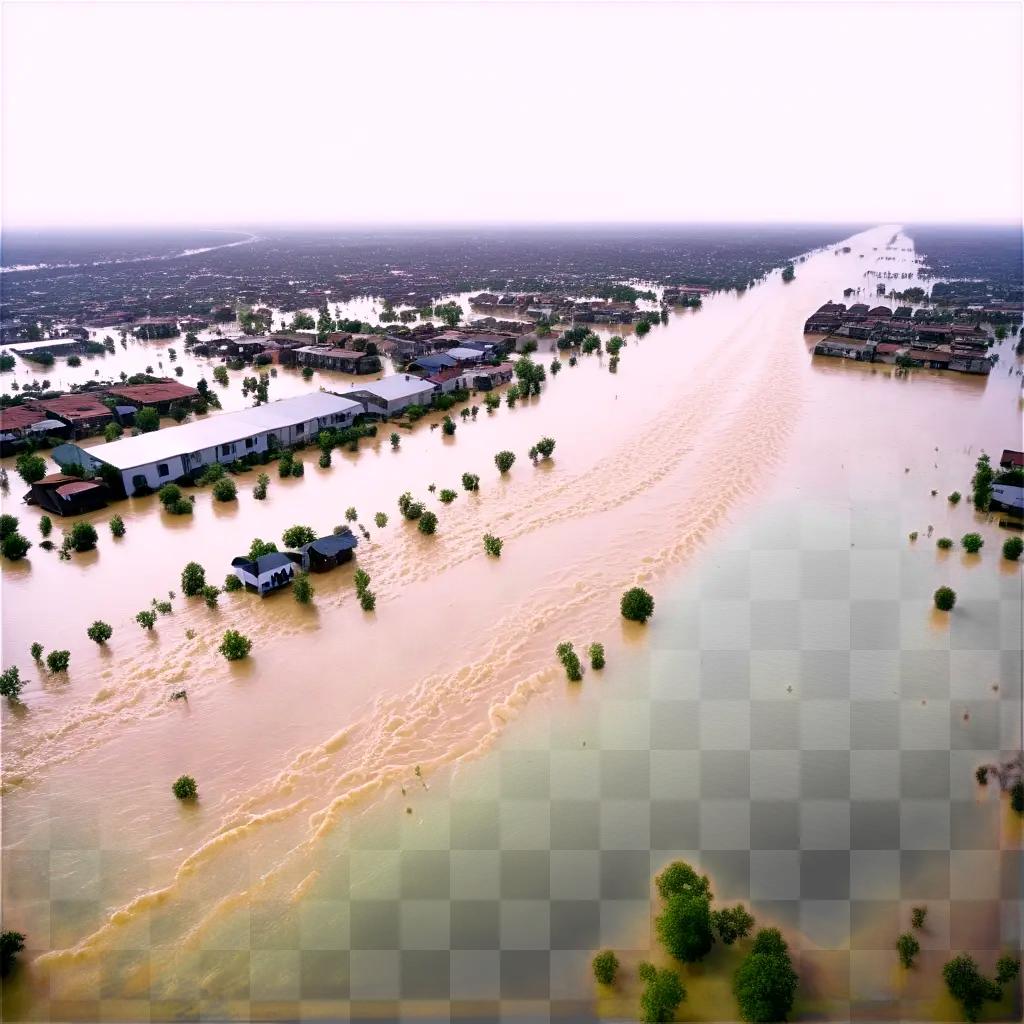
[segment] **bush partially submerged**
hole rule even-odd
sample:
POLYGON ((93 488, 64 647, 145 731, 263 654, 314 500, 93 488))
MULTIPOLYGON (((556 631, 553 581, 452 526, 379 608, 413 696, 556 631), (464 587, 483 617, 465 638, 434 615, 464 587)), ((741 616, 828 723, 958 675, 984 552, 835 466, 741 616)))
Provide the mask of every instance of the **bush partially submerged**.
POLYGON ((229 661, 242 660, 248 656, 252 647, 252 640, 235 630, 226 630, 218 650, 229 661))
POLYGON ((181 775, 172 785, 172 791, 175 797, 181 800, 193 800, 197 798, 198 792, 197 784, 194 778, 188 775, 181 775))
POLYGON ((654 604, 653 598, 644 588, 635 587, 626 591, 622 596, 620 606, 622 616, 628 620, 644 623, 653 614, 654 604))
POLYGON ((88 627, 87 632, 88 637, 96 643, 102 645, 111 638, 113 631, 111 626, 101 620, 96 620, 88 627))

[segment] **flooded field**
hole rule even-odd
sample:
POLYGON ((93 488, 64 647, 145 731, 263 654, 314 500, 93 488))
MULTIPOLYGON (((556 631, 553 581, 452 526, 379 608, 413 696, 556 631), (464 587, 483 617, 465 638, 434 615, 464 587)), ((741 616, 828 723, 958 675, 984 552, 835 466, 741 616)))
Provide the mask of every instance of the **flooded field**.
MULTIPOLYGON (((1020 940, 1020 822, 973 780, 974 767, 1020 749, 1021 569, 998 558, 1005 530, 944 495, 968 487, 977 452, 997 453, 1020 440, 1019 365, 1008 340, 989 379, 815 359, 800 329, 808 313, 849 286, 874 289, 865 271, 915 265, 906 239, 886 253, 891 227, 854 237, 849 255, 820 254, 742 295, 722 294, 627 343, 616 374, 596 355, 549 378, 541 397, 463 422, 449 439, 424 419, 392 451, 387 430, 322 471, 310 450, 303 479, 272 480, 267 501, 251 499, 255 473, 239 477, 239 502, 221 506, 199 490, 193 517, 167 517, 154 497, 119 503, 89 517, 101 534, 97 551, 65 562, 35 546, 26 561, 3 566, 3 661, 28 675, 23 707, 3 705, 4 924, 27 934, 26 967, 5 993, 5 1019, 80 1020, 408 1017, 631 1017, 636 1011, 635 963, 652 954, 650 878, 670 858, 700 862, 721 900, 746 900, 760 921, 779 924, 798 953, 800 1019, 937 1019, 956 1015, 940 992, 939 967, 950 949, 971 949, 985 965, 1020 940), (289 595, 223 594, 216 610, 178 597, 150 635, 133 616, 179 586, 180 568, 195 559, 217 584, 254 537, 277 540, 295 522, 328 533, 352 505, 371 535, 356 552, 379 598, 373 614, 359 609, 350 566, 315 579, 315 606, 303 608, 289 595), (570 687, 552 652, 561 640, 604 642, 610 667, 570 687), (891 949, 913 902, 930 906, 920 970, 901 978, 891 949), (603 945, 618 949, 626 970, 618 995, 595 997, 588 959, 603 945), (647 628, 621 621, 617 596, 635 581, 654 592, 657 612, 647 628), (438 535, 425 537, 397 514, 396 498, 407 489, 439 514, 438 535), (30 643, 71 650, 70 673, 54 677, 31 667, 30 643), (933 539, 976 530, 987 539, 981 556, 936 552, 933 539), (253 657, 231 666, 216 651, 226 627, 253 638, 253 657), (168 787, 184 771, 199 780, 199 803, 179 806, 168 787), (961 597, 952 617, 932 612, 930 594, 946 583, 961 597), (553 460, 532 466, 525 452, 545 434, 558 441, 553 460), (84 629, 98 617, 115 627, 107 649, 90 643, 84 629), (484 531, 505 539, 500 560, 483 555, 484 531), (492 460, 505 447, 518 459, 504 478, 492 460), (115 541, 105 524, 118 512, 128 531, 115 541), (467 470, 482 477, 476 495, 458 485, 467 470), (460 491, 446 507, 427 488, 460 491)), ((686 975, 682 1018, 730 1020, 728 949, 686 975)), ((56 386, 71 373, 169 366, 164 343, 148 343, 47 375, 56 386)), ((281 370, 271 384, 272 399, 347 382, 342 376, 281 370)), ((20 482, 12 471, 11 508, 35 541, 39 511, 19 504, 20 482)), ((179 354, 189 384, 214 365, 179 354)), ((241 408, 240 379, 232 372, 223 408, 241 408)), ((1021 1018, 1016 992, 998 1009, 1002 1020, 1021 1018)))

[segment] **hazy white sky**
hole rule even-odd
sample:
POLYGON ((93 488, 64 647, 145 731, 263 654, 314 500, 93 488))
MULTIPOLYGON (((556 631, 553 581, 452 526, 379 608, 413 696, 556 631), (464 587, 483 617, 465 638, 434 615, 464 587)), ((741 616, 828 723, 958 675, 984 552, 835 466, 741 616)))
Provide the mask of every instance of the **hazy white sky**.
POLYGON ((392 3, 8 2, 3 4, 3 217, 8 226, 117 224, 425 221, 932 220, 1020 219, 1022 206, 1022 7, 1019 2, 909 3, 392 3))

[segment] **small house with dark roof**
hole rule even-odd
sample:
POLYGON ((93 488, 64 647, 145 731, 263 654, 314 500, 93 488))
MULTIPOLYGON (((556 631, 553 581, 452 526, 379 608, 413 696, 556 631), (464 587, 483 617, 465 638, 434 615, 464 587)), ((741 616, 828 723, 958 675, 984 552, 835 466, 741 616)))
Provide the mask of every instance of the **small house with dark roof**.
POLYGON ((306 571, 319 572, 328 571, 352 559, 354 551, 358 544, 358 538, 347 528, 340 533, 322 537, 303 546, 299 549, 301 567, 306 571))
POLYGON ((288 585, 293 581, 295 573, 295 562, 287 553, 271 552, 252 560, 247 556, 240 556, 233 559, 231 564, 237 577, 245 586, 253 588, 262 596, 288 585))
POLYGON ((49 512, 62 516, 80 515, 106 507, 108 503, 109 491, 105 484, 94 480, 87 480, 67 474, 58 473, 46 476, 32 484, 29 492, 25 497, 26 504, 39 506, 49 512))
POLYGON ((1004 449, 1000 459, 1000 466, 1007 470, 1024 468, 1024 452, 1008 449, 1004 449))

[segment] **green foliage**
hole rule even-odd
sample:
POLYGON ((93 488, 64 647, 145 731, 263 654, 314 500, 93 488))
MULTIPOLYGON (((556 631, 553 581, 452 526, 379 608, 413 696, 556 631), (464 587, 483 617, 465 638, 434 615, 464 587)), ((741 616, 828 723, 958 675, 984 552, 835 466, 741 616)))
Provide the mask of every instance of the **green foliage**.
POLYGON ((70 652, 66 650, 55 650, 49 652, 46 657, 46 661, 47 667, 51 673, 59 673, 67 671, 70 663, 70 652))
POLYGON ((609 354, 613 356, 617 355, 620 351, 624 343, 622 338, 616 335, 609 339, 606 345, 606 349, 609 354))
POLYGON ((515 454, 507 450, 503 450, 496 454, 494 458, 495 463, 501 474, 507 473, 511 468, 515 461, 515 454))
POLYGON ((196 481, 199 485, 204 486, 214 483, 225 476, 225 471, 223 465, 218 462, 213 462, 205 467, 201 473, 197 476, 196 481))
POLYGON ((152 407, 144 407, 137 410, 134 417, 134 426, 142 433, 153 432, 159 429, 160 423, 160 416, 156 409, 152 407))
POLYGON ((72 526, 67 535, 71 547, 77 552, 85 552, 95 548, 98 537, 96 530, 88 521, 77 521, 72 526))
POLYGON ((400 445, 401 441, 400 435, 396 432, 392 432, 390 435, 390 442, 393 449, 398 449, 400 445))
POLYGON ((294 459, 291 468, 291 476, 295 478, 299 478, 304 476, 304 463, 300 460, 294 459))
POLYGON ((248 553, 248 558, 252 561, 254 561, 263 555, 279 551, 274 542, 264 541, 260 538, 254 538, 250 545, 248 553))
POLYGON ((556 646, 556 655, 566 671, 567 679, 571 682, 580 682, 583 677, 582 664, 571 642, 562 642, 556 646))
POLYGON ((419 520, 424 514, 425 509, 422 503, 414 501, 409 492, 404 492, 400 497, 398 501, 399 508, 405 518, 409 520, 419 520))
POLYGON ((223 590, 230 593, 239 591, 243 589, 243 584, 239 577, 232 573, 227 573, 223 586, 223 590))
POLYGON ((429 510, 423 512, 418 520, 418 531, 426 535, 433 535, 436 531, 438 520, 436 514, 429 510))
POLYGON ((313 377, 314 373, 314 369, 309 366, 304 366, 301 372, 302 376, 305 380, 309 380, 313 377))
POLYGON ((486 554, 496 558, 500 557, 503 546, 503 541, 499 538, 488 533, 483 535, 483 543, 486 554))
POLYGON ((686 997, 686 991, 677 973, 669 969, 658 969, 646 962, 639 964, 638 973, 646 985, 640 999, 640 1019, 646 1024, 657 1024, 674 1021, 678 1007, 686 997))
POLYGON ((257 482, 253 489, 253 497, 257 500, 265 500, 270 479, 266 473, 260 473, 257 478, 257 482))
POLYGON ((919 535, 917 531, 913 531, 909 533, 909 539, 912 543, 917 541, 919 535))
POLYGON ((477 474, 469 473, 463 473, 461 479, 462 485, 465 490, 471 492, 479 490, 479 477, 477 474))
POLYGON ((999 958, 996 965, 997 971, 995 980, 998 985, 1005 985, 1016 979, 1020 972, 1020 963, 1018 959, 1008 955, 1004 955, 999 958))
POLYGON ((977 510, 983 512, 988 511, 992 495, 992 487, 994 476, 989 457, 986 453, 982 453, 977 460, 975 472, 972 478, 972 488, 973 504, 977 510))
POLYGON ((115 514, 109 521, 109 526, 112 536, 119 538, 124 536, 126 532, 125 524, 123 519, 119 514, 115 514))
POLYGON ((226 477, 219 480, 213 485, 212 494, 215 500, 219 502, 228 502, 236 500, 237 496, 237 487, 235 483, 232 479, 226 477))
POLYGON ((218 650, 229 661, 242 660, 248 656, 252 647, 252 640, 235 630, 226 630, 218 650))
POLYGON ((294 463, 294 457, 292 452, 287 450, 282 452, 278 461, 278 470, 280 478, 286 478, 291 476, 294 463))
POLYGON ((604 985, 610 985, 614 983, 616 974, 619 967, 619 961, 613 950, 605 950, 600 952, 593 958, 592 965, 594 976, 597 982, 604 985))
POLYGON ((305 311, 300 310, 295 313, 289 330, 296 331, 306 330, 313 331, 316 327, 316 322, 311 314, 305 311))
POLYGON ((772 1022, 785 1021, 791 1010, 798 982, 798 978, 792 967, 787 945, 777 929, 762 929, 757 934, 751 951, 737 970, 733 983, 733 991, 738 1003, 741 1019, 747 1022, 772 1022))
POLYGON ((174 796, 180 800, 193 800, 197 798, 198 792, 197 784, 194 778, 188 775, 181 775, 172 785, 172 792, 174 796))
POLYGON ((303 604, 308 604, 312 601, 315 591, 308 573, 303 572, 298 574, 295 578, 292 585, 293 596, 298 603, 303 604))
POLYGON ((30 647, 30 652, 31 656, 36 663, 40 662, 42 658, 44 648, 43 645, 37 642, 33 642, 30 647))
POLYGON ((353 580, 357 594, 360 596, 367 590, 371 581, 369 575, 362 568, 358 568, 353 575, 353 580))
POLYGON ((6 929, 0 935, 0 978, 7 978, 16 965, 18 955, 24 948, 25 937, 23 933, 6 929))
POLYGON ((206 584, 205 571, 198 562, 189 562, 182 571, 181 578, 181 590, 184 596, 189 597, 199 596, 206 584))
POLYGON ((53 524, 50 516, 44 514, 39 521, 39 528, 41 535, 45 538, 49 537, 53 528, 53 524))
POLYGON ((741 904, 736 906, 712 911, 711 916, 711 923, 718 936, 725 945, 731 945, 738 940, 747 937, 755 924, 755 919, 741 904))
POLYGON ((946 537, 939 537, 936 542, 937 547, 941 550, 950 550, 954 545, 953 539, 946 537))
POLYGON ((500 395, 495 392, 487 392, 484 397, 484 401, 488 414, 490 414, 497 410, 500 406, 500 395))
POLYGON ((44 458, 33 453, 26 453, 19 456, 16 460, 16 468, 24 483, 31 485, 46 476, 46 464, 44 458))
POLYGON ((374 522, 377 528, 382 529, 386 527, 388 522, 388 517, 386 513, 382 512, 377 512, 374 516, 374 522))
POLYGON ((1019 781, 1010 788, 1010 800, 1011 808, 1019 815, 1024 816, 1024 781, 1019 781))
POLYGON ((622 616, 628 620, 644 623, 653 614, 654 606, 654 599, 644 588, 635 587, 625 591, 621 598, 620 607, 622 616))
POLYGON ((911 917, 912 928, 919 930, 923 928, 927 914, 927 906, 916 906, 912 908, 911 917))
POLYGON ((202 589, 201 594, 208 608, 214 608, 218 606, 220 589, 210 584, 206 584, 202 589))
POLYGON ((544 437, 534 445, 535 450, 542 458, 547 459, 552 455, 556 444, 555 440, 549 437, 544 437))
POLYGON ((901 965, 906 969, 910 969, 913 965, 914 959, 920 950, 920 945, 918 941, 911 933, 907 932, 900 935, 897 940, 896 947, 901 965))
POLYGON ((24 685, 24 681, 20 677, 20 671, 17 666, 12 666, 0 673, 0 695, 14 701, 18 700, 22 689, 24 685))
POLYGON ((1007 538, 1002 547, 1002 552, 1004 559, 1012 561, 1018 561, 1024 551, 1024 540, 1018 536, 1007 538))
POLYGON ((962 497, 959 491, 954 491, 948 496, 948 500, 951 504, 955 505, 959 503, 962 497))
POLYGON ((454 420, 449 416, 445 416, 442 425, 442 431, 447 436, 453 436, 456 432, 457 426, 454 420))
POLYGON ((647 319, 641 319, 636 325, 635 332, 638 337, 643 337, 650 331, 651 325, 647 319))
POLYGON ((712 897, 710 882, 707 876, 698 875, 694 869, 687 863, 683 861, 676 861, 669 864, 656 878, 656 886, 662 899, 668 899, 674 895, 685 894, 693 894, 705 896, 709 901, 712 897))
POLYGON ((603 645, 598 642, 593 642, 588 648, 588 654, 592 669, 599 670, 605 668, 605 654, 603 645))
POLYGON ((1002 997, 1002 990, 1000 986, 982 975, 975 960, 970 955, 962 953, 947 962, 943 968, 943 977, 950 995, 959 1002, 968 1021, 976 1021, 985 1002, 990 1001, 999 1001, 1002 997))
POLYGON ((5 352, 0 355, 0 372, 7 372, 14 369, 16 365, 16 361, 14 356, 5 352))
POLYGON ((961 539, 961 543, 965 551, 971 554, 976 554, 984 545, 984 540, 980 534, 973 532, 964 535, 961 539))
POLYGON ((936 608, 941 611, 950 611, 954 608, 957 597, 955 591, 947 586, 942 586, 936 590, 933 596, 934 603, 936 608))
POLYGON ((283 543, 286 548, 297 549, 316 540, 317 536, 315 532, 311 527, 304 525, 293 525, 285 530, 282 535, 282 539, 283 543))
POLYGON ((709 952, 714 941, 711 923, 710 900, 706 894, 682 892, 668 898, 661 914, 656 918, 655 925, 659 940, 668 952, 675 958, 688 963, 699 961, 709 952))
POLYGON ((160 488, 157 495, 159 501, 166 509, 182 499, 183 495, 179 485, 172 483, 167 483, 160 488))
POLYGON ((375 608, 375 594, 371 591, 367 589, 362 592, 359 596, 360 604, 364 611, 373 611, 375 608))
POLYGON ((789 262, 783 269, 781 279, 785 282, 791 282, 795 277, 795 270, 793 264, 789 262))
POLYGON ((87 628, 87 636, 97 644, 105 644, 111 637, 114 629, 107 623, 101 620, 96 620, 87 628))
POLYGON ((457 492, 450 489, 442 489, 438 495, 440 501, 445 504, 449 504, 456 500, 457 496, 457 492))
POLYGON ((154 611, 148 609, 138 612, 135 618, 140 627, 147 630, 152 630, 156 622, 157 615, 154 611))
POLYGON ((0 552, 6 558, 12 561, 16 561, 22 558, 26 555, 32 544, 29 540, 19 533, 15 532, 4 536, 0 542, 0 552))
POLYGON ((7 513, 0 515, 0 539, 4 538, 16 532, 17 532, 18 522, 18 518, 7 513))

